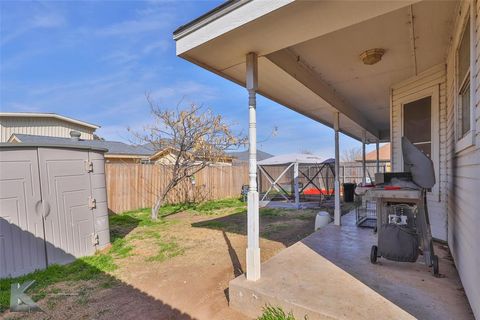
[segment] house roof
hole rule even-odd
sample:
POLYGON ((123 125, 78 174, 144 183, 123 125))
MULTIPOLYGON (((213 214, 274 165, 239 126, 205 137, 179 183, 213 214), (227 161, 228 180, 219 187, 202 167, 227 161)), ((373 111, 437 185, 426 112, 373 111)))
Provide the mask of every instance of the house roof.
POLYGON ((174 39, 180 38, 185 35, 220 17, 251 0, 228 0, 202 15, 187 23, 177 28, 173 33, 174 39))
MULTIPOLYGON (((390 143, 387 143, 379 148, 379 161, 390 161, 390 155, 391 147, 390 143)), ((376 161, 376 149, 372 151, 367 153, 365 156, 366 161, 376 161)), ((359 158, 355 160, 358 161, 363 161, 361 160, 363 159, 359 158)))
POLYGON ((17 142, 32 144, 45 144, 85 146, 96 148, 108 149, 107 154, 145 156, 150 156, 152 153, 151 149, 140 146, 130 145, 122 142, 116 141, 90 140, 77 140, 69 138, 55 137, 33 135, 21 134, 12 134, 8 142, 13 142, 17 139, 17 142))
POLYGON ((173 153, 177 152, 176 151, 173 147, 166 147, 162 149, 157 151, 151 155, 150 160, 156 160, 161 158, 168 154, 173 153))
POLYGON ((24 112, 0 112, 0 118, 5 117, 12 117, 35 118, 53 118, 61 120, 79 125, 90 128, 95 129, 101 128, 100 127, 100 126, 75 119, 57 114, 55 113, 46 113, 24 112))
MULTIPOLYGON (((236 152, 232 152, 226 153, 233 158, 238 161, 248 161, 249 159, 249 152, 247 149, 246 151, 236 152)), ((260 150, 257 150, 257 161, 259 161, 264 160, 270 158, 275 156, 273 155, 268 153, 260 150)))

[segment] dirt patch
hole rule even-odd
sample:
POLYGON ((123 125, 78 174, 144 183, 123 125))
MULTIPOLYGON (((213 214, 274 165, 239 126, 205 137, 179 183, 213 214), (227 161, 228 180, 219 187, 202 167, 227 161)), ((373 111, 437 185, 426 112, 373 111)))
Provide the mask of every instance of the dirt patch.
MULTIPOLYGON (((181 212, 165 218, 165 223, 152 225, 133 219, 134 227, 129 224, 130 218, 126 218, 112 228, 115 237, 122 237, 122 242, 113 243, 111 250, 115 250, 116 270, 106 273, 94 280, 61 282, 45 288, 44 297, 37 302, 44 312, 28 314, 4 313, 2 317, 16 319, 203 319, 245 319, 247 318, 228 307, 228 282, 245 271, 246 230, 246 213, 244 208, 236 208, 225 211, 201 215, 190 212, 181 212)), ((316 210, 282 210, 262 209, 261 214, 261 259, 265 261, 286 247, 305 237, 313 231, 316 210)))

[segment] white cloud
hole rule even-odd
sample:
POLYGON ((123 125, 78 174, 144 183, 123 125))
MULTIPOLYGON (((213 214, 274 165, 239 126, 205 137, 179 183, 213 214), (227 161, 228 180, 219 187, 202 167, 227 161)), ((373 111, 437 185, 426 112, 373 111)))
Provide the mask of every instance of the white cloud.
POLYGON ((66 19, 59 14, 49 13, 51 14, 44 15, 40 14, 35 16, 28 22, 16 27, 14 31, 10 32, 3 30, 2 29, 0 45, 4 45, 13 40, 34 29, 39 28, 55 28, 63 26, 66 24, 66 19))
POLYGON ((130 53, 127 51, 117 50, 101 58, 101 61, 103 61, 116 64, 124 65, 138 60, 141 57, 137 54, 130 53))
POLYGON ((151 32, 153 31, 158 32, 162 29, 168 27, 170 22, 173 17, 167 14, 159 14, 161 15, 143 16, 136 19, 124 21, 119 23, 108 26, 103 28, 97 29, 95 33, 100 36, 124 36, 135 35, 140 33, 151 32))
POLYGON ((8 112, 12 111, 19 112, 40 112, 41 110, 41 108, 39 106, 31 104, 19 103, 12 103, 4 110, 2 111, 8 111, 8 112))
POLYGON ((46 15, 39 15, 35 16, 32 20, 32 27, 43 28, 54 28, 63 26, 67 23, 64 17, 58 14, 48 14, 46 15))
POLYGON ((151 43, 147 45, 143 48, 143 53, 145 54, 149 54, 153 51, 157 50, 157 49, 161 52, 165 52, 170 46, 170 42, 169 42, 165 40, 162 41, 151 43))
POLYGON ((75 80, 70 82, 62 83, 57 83, 49 85, 42 85, 35 87, 33 87, 26 91, 27 94, 36 95, 47 95, 54 94, 63 93, 67 95, 71 93, 79 92, 84 95, 87 92, 82 92, 83 90, 88 91, 96 90, 105 88, 109 88, 112 86, 128 82, 126 78, 127 70, 118 70, 120 71, 109 74, 86 79, 79 80, 75 80))

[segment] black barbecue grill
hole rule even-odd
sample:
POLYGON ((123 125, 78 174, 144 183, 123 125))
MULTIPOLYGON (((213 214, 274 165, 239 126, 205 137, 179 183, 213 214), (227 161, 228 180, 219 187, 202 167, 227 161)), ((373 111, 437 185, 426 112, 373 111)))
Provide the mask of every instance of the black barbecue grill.
POLYGON ((418 149, 406 138, 402 136, 402 150, 405 166, 409 172, 376 174, 376 187, 369 191, 371 196, 377 200, 377 230, 378 238, 377 245, 372 245, 370 258, 372 263, 376 263, 379 256, 394 261, 415 262, 420 254, 423 254, 427 266, 432 268, 432 272, 436 277, 439 273, 438 258, 434 253, 432 238, 428 214, 426 195, 428 190, 434 186, 435 182, 434 168, 431 159, 418 149))

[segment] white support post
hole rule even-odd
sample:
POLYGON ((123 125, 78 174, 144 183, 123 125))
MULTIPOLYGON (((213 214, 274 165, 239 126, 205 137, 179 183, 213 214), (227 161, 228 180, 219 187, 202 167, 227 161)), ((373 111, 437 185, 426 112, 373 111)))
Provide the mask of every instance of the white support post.
POLYGON ((334 211, 334 224, 340 227, 341 223, 341 218, 340 195, 340 183, 339 178, 340 180, 339 169, 340 164, 339 153, 339 113, 335 111, 334 116, 334 121, 335 143, 335 172, 334 187, 335 197, 334 202, 335 206, 334 211))
POLYGON ((296 161, 294 164, 294 186, 295 202, 295 206, 298 210, 300 207, 299 186, 299 178, 298 180, 299 174, 299 165, 296 161))
POLYGON ((254 52, 246 55, 246 87, 248 91, 249 101, 249 186, 248 197, 247 220, 247 235, 248 237, 246 253, 246 279, 254 282, 260 278, 260 266, 259 229, 259 197, 256 178, 257 176, 256 153, 256 92, 258 88, 258 67, 257 56, 254 52))
POLYGON ((380 171, 379 153, 379 142, 377 139, 376 146, 376 173, 379 173, 380 171))
POLYGON ((366 133, 364 130, 363 134, 362 145, 362 183, 365 184, 366 184, 366 179, 367 175, 366 170, 366 133))

